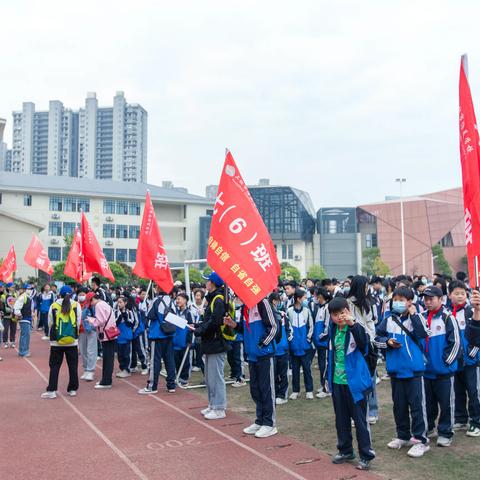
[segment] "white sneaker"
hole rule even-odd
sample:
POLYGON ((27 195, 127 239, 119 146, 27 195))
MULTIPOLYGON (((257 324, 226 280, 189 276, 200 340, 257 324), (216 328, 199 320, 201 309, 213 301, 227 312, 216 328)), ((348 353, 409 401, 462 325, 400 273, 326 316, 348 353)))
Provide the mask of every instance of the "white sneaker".
POLYGON ((42 336, 42 340, 50 340, 50 337, 46 336, 42 336))
POLYGON ((146 387, 141 389, 136 393, 143 395, 154 394, 158 393, 158 390, 153 390, 148 387, 146 387))
POLYGON ((330 397, 332 393, 321 391, 320 392, 316 394, 316 397, 320 399, 330 397))
POLYGON ((257 438, 266 438, 274 435, 278 433, 278 431, 276 427, 266 426, 262 426, 255 434, 256 439, 257 438))
POLYGON ((248 435, 253 435, 257 433, 261 428, 261 426, 255 423, 251 425, 250 426, 243 429, 243 432, 248 435))
POLYGON ((84 380, 87 374, 87 372, 85 372, 81 375, 80 380, 84 380))
POLYGON ((5 343, 4 346, 5 349, 8 349, 9 348, 9 344, 7 343, 5 343))
POLYGON ((48 391, 41 394, 41 398, 44 399, 55 399, 57 396, 55 391, 51 392, 52 391, 48 391))
POLYGON ((94 372, 85 372, 84 376, 84 380, 87 381, 93 381, 94 379, 94 372))
POLYGON ((455 423, 453 427, 453 429, 454 431, 467 430, 467 424, 465 423, 455 423))
POLYGON ((276 398, 276 405, 282 405, 288 403, 288 399, 284 398, 276 398))
POLYGON ((192 367, 192 372, 197 372, 201 371, 201 368, 197 367, 192 367))
POLYGON ((479 428, 475 426, 471 425, 468 429, 466 433, 466 436, 473 437, 480 437, 480 428, 479 428))
POLYGON ((306 399, 308 400, 312 400, 314 399, 314 395, 313 392, 307 392, 306 395, 306 399))
POLYGON ((199 412, 204 416, 211 412, 213 410, 209 407, 208 407, 204 409, 199 412))
POLYGON ((137 367, 133 367, 135 368, 130 368, 130 373, 133 374, 131 373, 136 373, 138 372, 137 367))
POLYGON ((412 445, 411 444, 411 442, 406 440, 404 440, 397 438, 395 438, 387 444, 387 447, 391 449, 400 449, 404 447, 412 445))
POLYGON ((67 394, 72 397, 75 397, 77 395, 77 391, 73 390, 69 391, 68 390, 67 394))
POLYGON ((426 444, 420 443, 416 443, 408 450, 407 455, 413 458, 419 458, 423 456, 424 454, 430 450, 430 446, 426 444))
POLYGON ((371 426, 372 425, 376 424, 378 420, 378 416, 369 416, 368 418, 368 422, 371 426))
POLYGON ((144 369, 142 369, 141 374, 142 375, 148 375, 148 368, 144 369))
POLYGON ((237 388, 243 387, 247 385, 247 382, 243 379, 239 380, 241 381, 235 381, 232 385, 232 387, 237 388))
POLYGON ((15 343, 11 342, 10 343, 10 348, 15 348, 15 343))
POLYGON ((376 385, 378 385, 381 381, 381 379, 378 375, 376 378, 376 385))
POLYGON ((293 400, 297 400, 299 397, 299 393, 297 392, 293 392, 289 397, 289 399, 293 400))
POLYGON ((210 412, 205 415, 204 416, 205 419, 210 420, 222 419, 226 417, 226 413, 225 410, 211 410, 210 412))
POLYGON ((453 442, 453 438, 450 438, 439 436, 437 440, 437 446, 442 447, 447 447, 451 446, 452 442, 453 442))
POLYGON ((112 385, 103 385, 99 383, 98 383, 93 387, 96 389, 111 389, 112 387, 112 385))
POLYGON ((126 378, 131 376, 131 374, 126 370, 121 370, 121 371, 116 373, 116 377, 119 378, 126 378))
POLYGON ((163 376, 167 376, 167 372, 166 369, 162 368, 164 369, 161 369, 160 374, 163 376))
POLYGON ((427 436, 429 438, 434 438, 438 436, 438 432, 436 428, 432 428, 434 429, 428 431, 427 436))

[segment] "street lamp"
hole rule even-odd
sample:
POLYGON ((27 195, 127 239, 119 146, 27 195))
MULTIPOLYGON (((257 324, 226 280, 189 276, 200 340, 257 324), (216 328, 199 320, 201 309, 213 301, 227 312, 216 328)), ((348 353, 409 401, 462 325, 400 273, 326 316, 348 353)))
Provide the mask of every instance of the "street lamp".
POLYGON ((401 228, 401 237, 402 259, 402 272, 405 276, 406 272, 405 246, 404 223, 403 197, 403 191, 402 187, 406 180, 405 178, 396 178, 395 181, 399 183, 400 191, 400 206, 401 228))

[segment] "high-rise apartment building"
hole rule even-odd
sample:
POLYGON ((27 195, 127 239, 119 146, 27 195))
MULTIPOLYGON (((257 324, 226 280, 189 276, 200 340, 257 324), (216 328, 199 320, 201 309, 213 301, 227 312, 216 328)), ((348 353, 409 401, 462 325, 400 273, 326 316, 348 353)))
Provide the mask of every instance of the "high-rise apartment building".
POLYGON ((99 107, 95 92, 89 92, 86 97, 85 106, 76 111, 64 107, 63 103, 57 100, 50 101, 48 111, 36 111, 33 102, 25 102, 21 111, 13 112, 13 131, 11 161, 7 161, 7 153, 3 164, 5 169, 12 172, 48 175, 68 176, 130 182, 147 182, 147 128, 148 114, 140 105, 127 103, 123 92, 117 92, 114 98, 112 107, 99 107))

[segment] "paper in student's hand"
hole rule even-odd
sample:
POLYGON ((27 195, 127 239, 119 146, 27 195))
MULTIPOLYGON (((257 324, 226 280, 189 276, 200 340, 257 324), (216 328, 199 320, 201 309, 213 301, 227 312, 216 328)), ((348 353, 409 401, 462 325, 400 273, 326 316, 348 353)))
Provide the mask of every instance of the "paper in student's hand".
POLYGON ((182 329, 185 329, 188 323, 187 320, 179 316, 172 313, 168 313, 165 318, 165 322, 166 321, 172 324, 173 324, 182 329))

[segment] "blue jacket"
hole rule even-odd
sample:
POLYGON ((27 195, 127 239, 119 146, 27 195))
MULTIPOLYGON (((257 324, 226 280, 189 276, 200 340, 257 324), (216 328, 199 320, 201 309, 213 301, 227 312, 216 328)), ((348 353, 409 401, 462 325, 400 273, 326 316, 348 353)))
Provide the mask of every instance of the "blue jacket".
POLYGON ((235 340, 229 342, 243 342, 244 338, 243 329, 244 317, 244 313, 245 307, 242 303, 242 305, 236 305, 235 308, 235 320, 237 324, 237 326, 235 330, 236 335, 235 340))
POLYGON ((328 310, 328 304, 326 303, 317 310, 316 317, 312 320, 314 320, 314 325, 313 342, 316 348, 328 348, 328 337, 330 320, 330 316, 328 310))
POLYGON ((168 295, 161 295, 155 299, 150 308, 147 314, 148 322, 148 338, 151 340, 168 338, 172 338, 176 332, 169 334, 165 334, 160 326, 165 322, 165 312, 168 312, 170 308, 172 300, 168 295))
POLYGON ((281 356, 285 355, 289 353, 289 341, 288 339, 292 336, 292 332, 288 318, 284 312, 277 309, 276 307, 272 306, 272 310, 277 324, 281 329, 281 338, 279 342, 275 341, 275 356, 281 356))
POLYGON ((51 292, 50 291, 46 298, 44 298, 44 294, 39 294, 37 297, 36 302, 37 308, 40 312, 41 313, 48 313, 51 305, 55 302, 54 301, 55 295, 51 292))
MULTIPOLYGON (((180 351, 186 349, 187 345, 192 343, 192 332, 187 328, 183 329, 177 326, 175 334, 173 340, 173 346, 174 350, 180 351)), ((179 316, 186 319, 188 324, 193 324, 193 320, 191 312, 188 306, 184 311, 180 311, 177 307, 175 314, 179 316)))
POLYGON ((133 331, 137 323, 132 311, 127 309, 125 311, 115 310, 114 313, 116 321, 117 326, 120 331, 120 335, 118 336, 116 340, 118 344, 126 344, 130 342, 133 338, 133 331))
POLYGON ((136 325, 133 332, 133 338, 137 338, 145 332, 146 328, 145 320, 144 318, 145 314, 137 308, 133 309, 133 313, 136 319, 136 325))
POLYGON ((459 370, 462 370, 466 366, 478 366, 480 362, 480 349, 470 343, 466 335, 468 327, 473 322, 473 311, 472 306, 466 305, 455 312, 455 317, 457 321, 459 328, 463 351, 463 355, 459 362, 459 370))
POLYGON ((83 328, 86 333, 95 332, 97 330, 95 326, 86 321, 87 316, 88 317, 95 317, 95 309, 94 305, 89 307, 83 308, 81 312, 82 314, 82 322, 83 328))
POLYGON ((275 319, 271 306, 267 299, 264 299, 248 311, 248 319, 245 314, 244 323, 244 346, 246 357, 249 362, 255 362, 261 357, 275 354, 275 343, 274 341, 277 329, 277 325, 275 319))
POLYGON ((313 319, 310 310, 306 307, 302 307, 302 310, 297 311, 293 305, 287 311, 288 318, 293 331, 293 337, 290 343, 290 347, 291 351, 294 356, 303 356, 312 350, 312 340, 314 329, 313 319))
POLYGON ((461 339, 458 324, 456 320, 443 306, 436 315, 431 319, 431 323, 428 326, 428 310, 422 314, 427 320, 427 327, 429 332, 429 336, 426 345, 426 356, 427 362, 425 372, 425 378, 434 379, 440 376, 447 376, 452 375, 457 371, 458 365, 457 359, 461 351, 461 339))
MULTIPOLYGON (((369 338, 364 326, 357 322, 353 326, 349 327, 345 337, 345 369, 347 377, 347 383, 355 403, 365 399, 372 389, 372 379, 366 362, 364 357, 368 351, 369 338)), ((332 321, 329 332, 329 347, 328 356, 327 375, 330 391, 333 392, 333 379, 335 367, 335 351, 334 340, 338 326, 332 321)))
POLYGON ((389 311, 385 315, 383 321, 376 327, 376 334, 375 343, 378 348, 386 349, 386 368, 389 375, 394 378, 400 378, 405 379, 423 375, 425 368, 425 359, 424 355, 425 343, 425 339, 428 335, 425 322, 422 316, 418 314, 412 315, 408 314, 401 316, 389 311), (416 342, 405 333, 393 319, 392 314, 407 329, 416 340, 416 342), (387 345, 388 340, 393 338, 402 345, 400 348, 393 348, 387 345))

